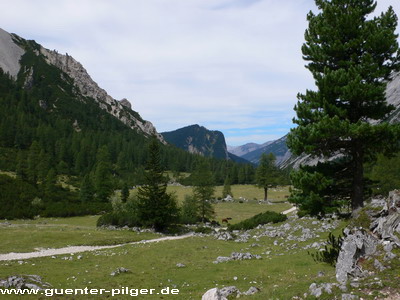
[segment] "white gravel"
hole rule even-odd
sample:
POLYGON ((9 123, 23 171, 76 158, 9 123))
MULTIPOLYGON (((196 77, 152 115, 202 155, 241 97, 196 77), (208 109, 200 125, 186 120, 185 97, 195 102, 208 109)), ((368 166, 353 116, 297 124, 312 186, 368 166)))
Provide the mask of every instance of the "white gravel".
POLYGON ((70 254, 89 251, 93 251, 114 248, 123 246, 128 245, 140 244, 153 243, 163 241, 176 240, 188 238, 194 235, 190 234, 187 234, 182 236, 164 237, 150 240, 146 240, 135 242, 115 245, 107 246, 73 246, 55 249, 46 249, 38 251, 26 253, 16 253, 12 252, 7 254, 0 254, 0 261, 4 261, 19 260, 57 255, 70 254))

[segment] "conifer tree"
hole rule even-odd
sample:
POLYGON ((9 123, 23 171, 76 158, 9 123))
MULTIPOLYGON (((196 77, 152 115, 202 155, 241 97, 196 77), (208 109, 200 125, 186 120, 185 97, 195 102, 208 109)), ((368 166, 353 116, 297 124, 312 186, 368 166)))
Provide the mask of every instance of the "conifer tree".
POLYGON ((268 189, 275 187, 278 185, 280 178, 280 173, 278 169, 275 164, 276 159, 274 154, 272 153, 267 154, 263 153, 260 159, 259 165, 256 171, 256 182, 258 187, 264 189, 264 201, 268 203, 268 189))
POLYGON ((298 94, 299 101, 295 107, 297 117, 294 121, 298 126, 290 131, 287 143, 293 153, 298 155, 305 153, 322 160, 318 166, 303 168, 291 177, 296 190, 291 196, 291 200, 299 204, 308 203, 309 207, 318 202, 323 210, 323 203, 331 203, 339 190, 341 200, 350 199, 353 212, 362 206, 366 193, 363 163, 374 161, 378 153, 390 153, 396 150, 399 133, 398 126, 375 122, 385 118, 394 108, 385 101, 385 87, 393 72, 399 69, 399 49, 396 32, 397 18, 391 6, 387 11, 376 17, 368 17, 376 9, 376 0, 315 0, 320 13, 316 14, 310 12, 307 17, 309 25, 305 33, 305 43, 302 48, 303 58, 309 62, 307 66, 314 78, 317 91, 307 90, 305 94, 298 94), (326 162, 326 158, 337 157, 331 162, 326 162))
POLYGON ((94 194, 93 187, 89 174, 85 175, 82 181, 80 190, 79 197, 80 201, 84 203, 92 202, 94 197, 94 194))
POLYGON ((123 203, 127 203, 126 202, 128 198, 130 193, 129 192, 128 184, 125 182, 123 185, 123 187, 121 191, 121 199, 123 203))
POLYGON ((212 200, 215 190, 213 176, 210 170, 210 167, 207 162, 201 160, 197 165, 192 175, 194 184, 193 190, 193 194, 198 203, 201 219, 203 223, 208 219, 214 216, 215 213, 212 204, 212 200))
POLYGON ((159 141, 153 136, 148 148, 148 152, 147 169, 145 173, 145 183, 143 186, 139 187, 137 196, 138 200, 137 207, 137 211, 140 222, 147 227, 152 227, 157 231, 162 231, 178 219, 178 209, 174 198, 171 194, 167 193, 167 180, 163 174, 163 170, 161 164, 159 141))
POLYGON ((229 195, 233 197, 232 191, 231 188, 231 180, 229 176, 226 176, 224 183, 222 195, 223 198, 226 198, 228 194, 229 195))
POLYGON ((95 185, 96 197, 98 201, 103 202, 107 202, 109 197, 113 191, 113 181, 111 173, 112 172, 110 158, 107 146, 102 146, 98 151, 97 155, 97 159, 95 173, 95 185))

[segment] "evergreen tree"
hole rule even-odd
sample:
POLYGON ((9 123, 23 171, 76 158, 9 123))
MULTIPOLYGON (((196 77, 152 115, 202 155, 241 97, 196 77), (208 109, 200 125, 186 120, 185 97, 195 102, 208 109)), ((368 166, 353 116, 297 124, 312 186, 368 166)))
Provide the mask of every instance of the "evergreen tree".
POLYGON ((27 163, 27 177, 30 183, 36 185, 38 178, 38 170, 39 158, 41 150, 38 142, 34 141, 31 145, 29 149, 29 151, 27 163))
POLYGON ((215 190, 214 182, 210 167, 207 162, 203 161, 198 163, 196 168, 192 174, 194 187, 193 188, 193 194, 199 205, 201 220, 203 223, 208 219, 212 218, 215 213, 212 204, 212 200, 215 190))
POLYGON ((298 126, 290 131, 287 143, 292 152, 297 155, 305 153, 317 158, 338 157, 334 162, 322 162, 314 168, 303 168, 300 172, 310 174, 302 178, 297 174, 293 174, 295 191, 290 200, 299 203, 323 202, 335 196, 335 192, 341 188, 337 186, 337 174, 342 174, 345 178, 340 178, 347 190, 342 192, 342 199, 351 199, 351 206, 354 211, 363 206, 363 201, 367 192, 363 166, 365 162, 374 161, 378 153, 390 153, 396 150, 400 127, 383 123, 369 122, 383 119, 394 108, 386 103, 384 94, 386 83, 395 70, 399 69, 398 37, 395 33, 398 19, 391 7, 378 17, 367 18, 376 9, 376 2, 372 0, 315 0, 320 13, 316 15, 311 11, 308 15, 309 26, 305 34, 305 43, 302 48, 303 58, 310 63, 307 66, 314 78, 317 91, 307 90, 305 94, 298 94, 299 101, 295 107, 297 118, 293 120, 298 126), (325 179, 321 179, 329 174, 326 168, 332 168, 337 172, 325 179), (327 186, 323 190, 319 184, 323 180, 327 186))
POLYGON ((57 175, 54 169, 53 168, 48 171, 48 172, 44 182, 44 193, 46 200, 50 201, 54 201, 54 197, 56 196, 56 191, 57 175))
POLYGON ((194 224, 200 220, 201 218, 199 214, 200 212, 199 202, 197 200, 193 195, 185 195, 184 201, 182 206, 181 217, 181 222, 185 224, 194 224))
POLYGON ((231 180, 229 176, 226 176, 224 183, 222 194, 222 198, 226 198, 228 194, 229 195, 233 197, 233 195, 231 189, 231 180))
POLYGON ((260 159, 259 165, 256 171, 256 182, 258 187, 264 189, 264 201, 268 202, 268 189, 277 186, 281 177, 279 169, 276 167, 275 163, 276 159, 273 153, 268 153, 270 154, 263 153, 260 159))
POLYGON ((89 174, 85 175, 81 183, 79 198, 82 203, 86 203, 93 202, 94 194, 93 187, 89 174))
POLYGON ((148 148, 148 154, 147 169, 145 175, 145 185, 139 187, 137 196, 138 202, 137 212, 139 220, 144 226, 153 227, 158 231, 162 231, 175 221, 177 221, 178 213, 178 209, 174 198, 171 194, 167 193, 167 182, 162 169, 160 158, 160 147, 157 138, 153 136, 148 148))
POLYGON ((109 197, 113 191, 113 180, 111 174, 111 164, 108 150, 107 146, 102 146, 98 151, 97 156, 97 160, 95 172, 95 185, 96 197, 98 201, 103 202, 107 202, 109 197))
POLYGON ((123 185, 123 187, 121 191, 121 199, 123 203, 127 203, 126 202, 129 196, 129 191, 128 184, 125 182, 123 185))

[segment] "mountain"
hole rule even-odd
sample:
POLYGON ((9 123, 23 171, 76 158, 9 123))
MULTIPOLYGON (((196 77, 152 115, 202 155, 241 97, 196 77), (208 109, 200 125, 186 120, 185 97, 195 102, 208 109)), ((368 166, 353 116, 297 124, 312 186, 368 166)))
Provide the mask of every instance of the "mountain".
POLYGON ((276 159, 276 164, 279 166, 290 157, 291 154, 286 144, 286 140, 287 136, 285 136, 281 138, 274 141, 271 141, 264 144, 259 148, 246 154, 242 156, 241 157, 255 164, 258 164, 261 156, 264 153, 272 153, 275 155, 276 159))
MULTIPOLYGON (((56 51, 51 51, 32 41, 28 41, 14 34, 10 34, 0 28, 0 67, 4 72, 9 74, 14 80, 22 81, 25 89, 30 89, 34 84, 34 78, 38 70, 39 61, 55 67, 61 71, 60 78, 64 81, 73 85, 73 94, 83 102, 87 102, 89 98, 97 103, 98 107, 116 118, 129 127, 147 136, 156 135, 160 141, 165 143, 162 137, 156 130, 151 122, 143 120, 137 112, 133 111, 129 102, 127 99, 117 100, 108 95, 106 91, 100 88, 96 82, 94 82, 84 67, 71 56, 60 54, 56 51), (23 59, 27 64, 21 65, 23 59)), ((50 99, 42 99, 42 106, 48 106, 50 99)))
POLYGON ((228 144, 227 148, 228 152, 237 156, 241 157, 246 154, 250 152, 254 151, 262 147, 262 145, 261 144, 253 143, 247 143, 247 144, 239 146, 229 146, 228 144))
POLYGON ((248 161, 228 152, 224 136, 222 132, 218 131, 212 131, 202 126, 197 125, 192 125, 169 132, 162 132, 161 134, 166 141, 190 153, 198 154, 206 157, 210 157, 227 160, 231 160, 242 163, 248 163, 248 161))

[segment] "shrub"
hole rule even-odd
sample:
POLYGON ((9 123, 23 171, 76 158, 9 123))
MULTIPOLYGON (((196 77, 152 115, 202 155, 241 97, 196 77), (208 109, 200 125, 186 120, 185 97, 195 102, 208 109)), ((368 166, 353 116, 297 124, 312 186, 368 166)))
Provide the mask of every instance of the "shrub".
POLYGON ((339 235, 337 238, 331 233, 329 233, 328 239, 323 251, 319 251, 315 253, 312 253, 308 252, 308 254, 312 256, 315 262, 324 262, 329 264, 333 266, 335 266, 337 261, 342 244, 343 240, 343 237, 339 235))
POLYGON ((195 233, 209 234, 213 232, 213 229, 208 227, 204 227, 202 226, 200 227, 199 227, 195 229, 195 233))
POLYGON ((228 225, 229 230, 247 230, 252 229, 258 226, 259 225, 263 225, 269 223, 275 223, 282 222, 286 220, 287 220, 287 216, 275 212, 267 211, 268 212, 261 213, 254 216, 239 223, 232 225, 228 225))

